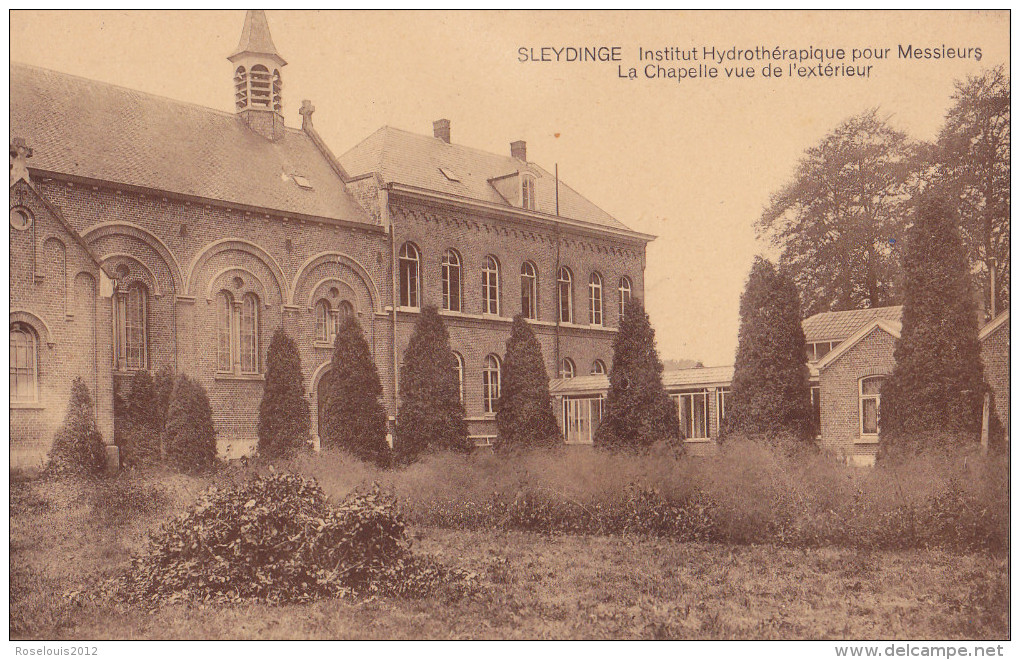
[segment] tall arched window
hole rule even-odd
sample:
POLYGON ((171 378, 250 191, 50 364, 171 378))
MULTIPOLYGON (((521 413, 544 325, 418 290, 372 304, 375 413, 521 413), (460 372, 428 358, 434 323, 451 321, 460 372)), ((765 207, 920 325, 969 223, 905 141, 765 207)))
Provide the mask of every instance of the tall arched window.
POLYGON ((22 323, 13 323, 10 327, 10 384, 9 397, 11 403, 31 403, 37 400, 38 385, 37 380, 37 348, 38 344, 35 332, 28 326, 22 323))
POLYGON ((339 332, 339 328, 346 319, 355 317, 355 312, 353 304, 346 300, 340 302, 335 320, 334 336, 339 332))
POLYGON ((443 310, 462 312, 462 269, 460 255, 454 249, 448 249, 444 254, 442 262, 442 300, 443 310))
POLYGON ((323 342, 327 342, 331 340, 333 332, 334 320, 330 304, 326 299, 321 299, 316 303, 314 311, 315 315, 315 340, 323 342))
POLYGON ((631 300, 632 292, 632 288, 630 280, 625 276, 620 279, 618 288, 619 296, 619 316, 621 320, 624 316, 626 304, 631 300))
POLYGON ((405 307, 420 308, 420 254, 416 246, 411 243, 404 243, 400 250, 398 259, 399 267, 399 305, 405 307))
POLYGON ((576 374, 575 366, 572 360, 568 358, 564 358, 561 360, 559 378, 567 379, 574 378, 576 374))
POLYGON ((535 176, 528 174, 522 174, 521 179, 522 208, 529 210, 536 210, 535 185, 535 176))
POLYGON ((607 373, 606 365, 602 360, 596 359, 593 363, 591 371, 591 375, 601 375, 607 373))
POLYGON ((123 291, 118 292, 116 296, 115 342, 117 367, 122 370, 147 368, 147 290, 141 282, 134 282, 123 291))
POLYGON ((591 325, 601 326, 603 322, 603 291, 601 275, 597 272, 593 272, 590 277, 589 284, 589 311, 590 309, 589 321, 591 325))
POLYGON ((483 280, 482 284, 483 288, 483 313, 497 315, 500 313, 499 306, 499 265, 497 260, 493 256, 489 255, 484 258, 482 274, 483 280))
POLYGON ((880 411, 881 389, 886 379, 884 375, 862 378, 859 382, 859 399, 860 429, 861 435, 878 435, 880 431, 880 411))
POLYGON ((234 353, 233 349, 234 307, 232 295, 227 291, 221 291, 217 294, 216 305, 217 351, 217 372, 232 372, 234 361, 233 357, 234 353))
POLYGON ((463 405, 464 399, 464 359, 458 352, 453 352, 456 362, 455 367, 457 376, 459 400, 463 405))
POLYGON ((565 267, 561 267, 558 274, 559 319, 561 323, 572 323, 573 319, 572 315, 573 305, 572 274, 569 269, 565 267))
POLYGON ((259 373, 259 299, 254 293, 248 293, 243 296, 240 314, 240 360, 241 372, 247 374, 259 373))
POLYGON ((522 264, 521 273, 521 312, 524 317, 528 319, 538 319, 538 303, 537 299, 538 285, 537 271, 533 263, 526 261, 522 264))
POLYGON ((500 396, 501 376, 500 371, 500 360, 495 354, 491 354, 485 358, 483 369, 483 404, 485 413, 492 413, 496 412, 497 403, 500 396))

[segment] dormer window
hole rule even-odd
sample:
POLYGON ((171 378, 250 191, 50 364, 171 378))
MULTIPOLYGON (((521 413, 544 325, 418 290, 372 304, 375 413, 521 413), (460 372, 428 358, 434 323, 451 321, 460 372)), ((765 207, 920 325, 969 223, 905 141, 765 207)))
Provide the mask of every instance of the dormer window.
POLYGON ((313 189, 313 187, 309 180, 305 177, 300 175, 294 174, 292 177, 296 184, 300 187, 304 189, 313 189))
POLYGON ((440 167, 439 170, 448 181, 453 182, 461 182, 461 179, 459 175, 451 169, 443 167, 440 167))
POLYGON ((535 179, 534 175, 528 174, 521 174, 521 192, 522 208, 529 210, 536 210, 535 189, 535 179))

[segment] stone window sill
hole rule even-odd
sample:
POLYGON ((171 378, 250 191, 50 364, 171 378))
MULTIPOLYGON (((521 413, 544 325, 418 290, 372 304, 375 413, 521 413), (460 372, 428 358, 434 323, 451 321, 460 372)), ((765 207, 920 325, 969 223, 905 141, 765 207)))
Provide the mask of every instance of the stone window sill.
POLYGON ((332 342, 317 340, 313 340, 313 348, 320 349, 330 349, 334 348, 334 343, 332 342))
POLYGON ((713 438, 686 438, 683 442, 690 444, 700 444, 709 443, 713 442, 713 438))
POLYGON ((38 402, 10 402, 10 410, 44 410, 45 406, 38 402))
POLYGON ((221 380, 228 381, 232 380, 237 381, 264 381, 265 378, 263 374, 240 374, 219 372, 215 374, 215 380, 221 380))
POLYGON ((863 435, 855 439, 855 444, 879 444, 879 435, 863 435))

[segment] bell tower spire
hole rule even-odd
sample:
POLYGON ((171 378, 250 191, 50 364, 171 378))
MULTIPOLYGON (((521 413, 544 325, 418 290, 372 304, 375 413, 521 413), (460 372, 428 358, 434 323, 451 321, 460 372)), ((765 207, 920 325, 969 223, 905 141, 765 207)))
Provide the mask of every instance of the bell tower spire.
POLYGON ((282 113, 282 80, 280 71, 287 63, 278 53, 272 39, 264 10, 249 10, 246 15, 239 44, 233 53, 227 58, 234 66, 234 84, 236 112, 252 130, 273 142, 284 136, 284 121, 282 113))

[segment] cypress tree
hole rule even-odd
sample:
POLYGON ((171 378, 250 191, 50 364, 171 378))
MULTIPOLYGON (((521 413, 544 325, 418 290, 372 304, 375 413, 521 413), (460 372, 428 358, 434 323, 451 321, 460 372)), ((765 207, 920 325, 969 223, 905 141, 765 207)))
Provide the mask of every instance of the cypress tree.
POLYGON ((801 322, 799 294, 792 280, 779 270, 767 259, 756 257, 740 302, 740 324, 731 397, 726 417, 726 431, 769 442, 784 440, 807 441, 812 435, 809 376, 805 356, 805 338, 801 322))
POLYGON ((72 383, 69 401, 62 426, 57 432, 50 452, 46 472, 53 475, 67 475, 90 476, 101 474, 105 467, 105 447, 96 423, 95 410, 88 387, 80 377, 76 377, 72 383))
POLYGON ((323 421, 322 446, 347 450, 362 460, 388 465, 390 451, 386 441, 387 415, 380 400, 382 388, 377 370, 361 327, 353 317, 346 317, 337 333, 328 384, 327 399, 328 412, 323 421))
POLYGON ((216 434, 212 419, 211 407, 204 387, 184 374, 179 374, 175 380, 164 433, 164 448, 167 460, 177 469, 186 472, 199 472, 214 466, 217 460, 216 434))
POLYGON ((120 458, 123 465, 137 467, 158 462, 160 455, 160 446, 164 420, 159 408, 157 393, 154 382, 148 371, 140 370, 133 375, 130 387, 124 399, 121 416, 116 422, 121 428, 117 435, 118 445, 121 452, 120 458))
POLYGON ((646 449, 659 440, 676 446, 680 434, 677 407, 663 388, 662 379, 663 366, 655 345, 655 334, 640 299, 634 297, 628 303, 613 344, 613 362, 609 377, 610 383, 602 422, 595 433, 594 442, 597 447, 608 449, 646 449))
POLYGON ((563 440, 553 412, 549 389, 549 381, 540 345, 530 326, 520 313, 514 317, 502 364, 500 395, 496 412, 497 434, 496 449, 500 451, 561 446, 563 440))
POLYGON ((965 250, 957 230, 958 212, 947 198, 936 191, 926 193, 919 204, 914 224, 908 233, 904 258, 905 292, 901 335, 894 352, 896 364, 881 393, 881 453, 903 450, 946 449, 976 441, 980 432, 983 397, 986 390, 980 353, 977 312, 965 250))
POLYGON ((467 451, 471 450, 463 405, 461 401, 456 358, 450 345, 448 332, 435 306, 430 305, 423 307, 405 353, 399 381, 400 400, 394 449, 401 463, 411 463, 424 452, 438 450, 467 451))
POLYGON ((310 411, 309 402, 305 397, 300 357, 297 344, 282 328, 278 328, 272 336, 267 352, 267 365, 263 395, 258 412, 257 430, 259 455, 270 458, 283 457, 294 451, 308 447, 310 443, 310 411))

